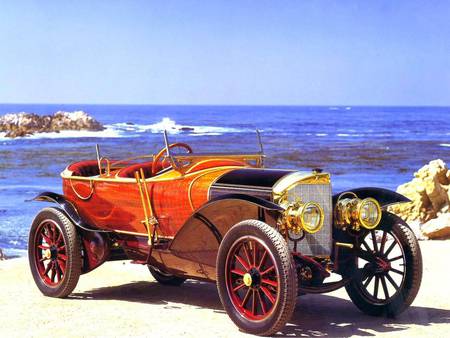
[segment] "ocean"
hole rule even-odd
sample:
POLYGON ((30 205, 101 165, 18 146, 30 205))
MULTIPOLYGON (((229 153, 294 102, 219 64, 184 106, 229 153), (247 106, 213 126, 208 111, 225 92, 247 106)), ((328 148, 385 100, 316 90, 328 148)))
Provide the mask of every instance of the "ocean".
POLYGON ((95 158, 95 144, 99 143, 103 157, 116 158, 155 153, 163 146, 162 130, 168 129, 170 141, 188 142, 195 152, 247 151, 252 152, 259 150, 255 129, 260 129, 266 156, 265 167, 306 169, 321 168, 331 173, 333 191, 337 192, 350 188, 366 186, 376 186, 395 190, 397 186, 412 179, 414 172, 431 160, 440 158, 446 162, 450 162, 450 107, 414 107, 286 106, 163 106, 141 105, 42 105, 4 104, 0 107, 0 115, 12 112, 30 112, 40 114, 52 114, 58 110, 69 111, 84 110, 105 125, 106 129, 100 132, 71 131, 42 134, 24 138, 9 139, 0 134, 0 247, 9 255, 26 255, 28 231, 34 216, 45 204, 41 202, 28 202, 41 191, 61 192, 60 172, 71 162, 95 158), (179 131, 183 127, 190 127, 183 131, 179 131))

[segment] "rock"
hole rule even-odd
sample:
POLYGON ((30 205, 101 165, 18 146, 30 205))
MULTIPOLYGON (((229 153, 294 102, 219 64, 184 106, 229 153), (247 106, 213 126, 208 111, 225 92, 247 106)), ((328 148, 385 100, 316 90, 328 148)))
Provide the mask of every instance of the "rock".
POLYGON ((46 115, 42 116, 32 113, 11 113, 0 117, 0 132, 5 132, 5 136, 11 138, 22 137, 36 133, 49 132, 58 132, 64 130, 84 130, 97 131, 105 129, 99 122, 85 112, 81 111, 69 112, 59 111, 52 115, 46 115))
POLYGON ((423 234, 431 239, 450 239, 450 213, 441 213, 438 217, 427 222, 421 226, 421 230, 423 234))
POLYGON ((413 202, 395 205, 389 208, 390 211, 398 215, 407 222, 418 221, 423 224, 437 217, 439 213, 444 213, 448 212, 450 204, 450 172, 445 163, 439 159, 431 162, 420 169, 414 174, 415 178, 411 181, 402 185, 397 188, 397 192, 409 198, 413 202))
POLYGON ((5 254, 3 252, 1 248, 0 249, 0 260, 6 260, 7 258, 5 254))
POLYGON ((182 131, 192 131, 195 129, 192 127, 180 127, 179 130, 182 131))

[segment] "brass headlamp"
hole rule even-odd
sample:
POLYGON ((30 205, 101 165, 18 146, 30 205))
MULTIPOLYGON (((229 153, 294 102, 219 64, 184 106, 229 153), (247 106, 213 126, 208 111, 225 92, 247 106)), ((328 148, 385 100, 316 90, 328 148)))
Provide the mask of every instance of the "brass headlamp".
POLYGON ((324 221, 324 211, 318 203, 312 202, 302 203, 300 199, 292 203, 286 200, 279 204, 285 208, 282 219, 282 226, 288 230, 298 234, 302 231, 313 234, 322 228, 324 221))
POLYGON ((375 228, 380 222, 382 214, 380 204, 374 198, 370 198, 361 199, 357 197, 357 195, 351 192, 347 192, 339 196, 335 209, 335 225, 341 229, 345 229, 350 226, 354 230, 359 231, 361 226, 362 227, 370 230, 375 228), (350 195, 354 198, 344 198, 345 195, 350 195))

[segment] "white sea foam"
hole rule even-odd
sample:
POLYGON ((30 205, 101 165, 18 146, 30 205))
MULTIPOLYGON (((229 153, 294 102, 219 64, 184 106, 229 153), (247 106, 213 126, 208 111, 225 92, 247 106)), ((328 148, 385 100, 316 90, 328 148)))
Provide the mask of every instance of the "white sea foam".
MULTIPOLYGON (((137 137, 141 133, 149 132, 152 133, 162 133, 165 129, 169 133, 173 134, 186 133, 190 136, 203 136, 220 135, 226 133, 234 133, 251 131, 248 129, 229 128, 213 126, 204 126, 184 125, 178 124, 167 116, 160 121, 153 124, 144 124, 118 123, 105 125, 105 129, 103 131, 67 130, 56 132, 37 133, 33 135, 17 138, 18 139, 41 139, 46 138, 50 139, 67 138, 109 138, 132 137, 137 137)), ((0 133, 0 141, 10 141, 15 139, 5 137, 6 133, 0 133)))
POLYGON ((169 133, 175 134, 182 133, 187 133, 191 136, 210 135, 220 135, 224 133, 232 133, 243 132, 247 131, 246 129, 228 128, 212 126, 202 126, 186 125, 178 124, 173 120, 165 116, 162 120, 156 123, 147 125, 141 124, 117 123, 111 126, 118 130, 122 130, 139 133, 147 132, 156 133, 160 133, 165 130, 169 133))
POLYGON ((446 143, 442 143, 438 145, 441 145, 439 146, 446 147, 450 147, 450 144, 446 143))
POLYGON ((365 135, 363 134, 352 134, 344 133, 340 133, 336 135, 339 137, 360 137, 365 135))
POLYGON ((326 133, 316 133, 315 136, 321 137, 328 136, 328 134, 326 133))

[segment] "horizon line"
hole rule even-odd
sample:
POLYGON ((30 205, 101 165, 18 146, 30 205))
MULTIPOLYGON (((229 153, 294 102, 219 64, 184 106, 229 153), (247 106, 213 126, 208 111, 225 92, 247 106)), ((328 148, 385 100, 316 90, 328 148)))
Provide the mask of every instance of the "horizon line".
POLYGON ((392 105, 372 104, 354 104, 356 105, 348 104, 230 104, 216 103, 212 104, 210 103, 202 104, 182 103, 178 104, 164 103, 78 103, 71 102, 67 103, 41 103, 43 102, 35 103, 11 102, 0 102, 0 105, 69 105, 102 106, 174 106, 208 106, 215 107, 213 106, 234 107, 387 107, 398 108, 402 107, 409 108, 407 107, 422 108, 450 108, 450 105, 404 105, 396 104, 392 105))

